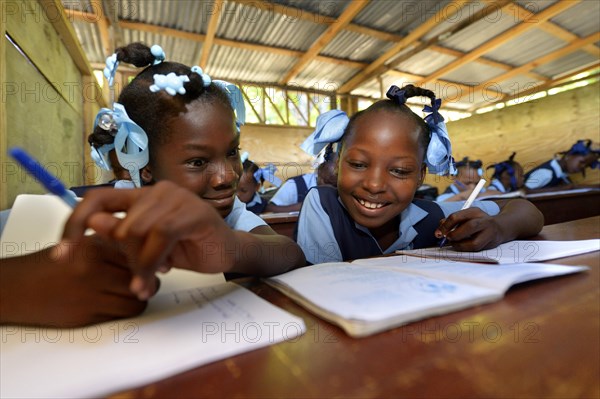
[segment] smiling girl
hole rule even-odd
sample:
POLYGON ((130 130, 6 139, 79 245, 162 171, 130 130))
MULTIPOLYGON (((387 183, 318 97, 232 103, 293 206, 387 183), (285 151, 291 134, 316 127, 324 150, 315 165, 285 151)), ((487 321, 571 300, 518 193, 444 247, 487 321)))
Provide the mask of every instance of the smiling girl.
POLYGON ((276 233, 259 217, 250 212, 235 195, 242 171, 239 147, 241 118, 244 112, 243 102, 238 88, 226 82, 214 81, 198 67, 190 67, 177 63, 164 61, 164 54, 158 46, 148 47, 140 43, 133 43, 116 51, 105 72, 110 83, 118 62, 130 63, 139 67, 146 66, 123 90, 112 110, 103 109, 97 118, 94 135, 112 136, 113 145, 93 149, 93 156, 100 158, 114 147, 119 163, 129 170, 132 179, 139 189, 121 190, 99 188, 89 191, 74 211, 65 228, 64 238, 74 241, 80 240, 86 228, 91 227, 101 236, 127 245, 130 267, 136 275, 130 287, 141 299, 151 295, 155 271, 178 267, 207 273, 228 272, 265 276, 281 273, 306 263, 299 246, 289 238, 276 233), (125 219, 114 218, 112 212, 127 211, 125 219))
POLYGON ((500 203, 476 201, 472 207, 461 211, 462 202, 442 203, 414 199, 415 192, 424 181, 426 166, 434 173, 443 174, 448 172, 452 166, 449 141, 443 120, 437 111, 441 103, 432 92, 409 85, 401 90, 394 86, 386 93, 389 99, 380 101, 353 116, 340 139, 337 187, 315 187, 308 193, 299 217, 297 239, 310 263, 342 261, 391 253, 398 249, 419 248, 436 245, 443 235, 455 249, 469 251, 491 248, 509 240, 534 235, 543 227, 543 216, 530 202, 518 199, 500 203), (425 108, 433 113, 423 120, 405 105, 406 99, 415 96, 428 96, 432 101, 432 107, 425 108))

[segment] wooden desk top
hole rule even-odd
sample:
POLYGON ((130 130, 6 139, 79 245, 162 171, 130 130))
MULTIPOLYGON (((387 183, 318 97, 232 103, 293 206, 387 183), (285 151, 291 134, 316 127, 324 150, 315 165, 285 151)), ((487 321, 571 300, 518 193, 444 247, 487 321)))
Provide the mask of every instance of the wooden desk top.
MULTIPOLYGON (((246 285, 260 296, 305 320, 308 330, 302 337, 194 369, 148 386, 118 394, 115 398, 204 397, 271 397, 284 398, 345 397, 366 398, 407 396, 412 397, 534 397, 539 398, 600 397, 600 255, 596 252, 558 260, 552 263, 591 266, 589 272, 521 284, 510 289, 503 300, 416 322, 376 335, 360 339, 350 338, 340 329, 312 315, 275 290, 256 280, 248 280, 246 285)), ((570 240, 600 237, 600 216, 546 227, 536 239, 557 240, 570 240)))

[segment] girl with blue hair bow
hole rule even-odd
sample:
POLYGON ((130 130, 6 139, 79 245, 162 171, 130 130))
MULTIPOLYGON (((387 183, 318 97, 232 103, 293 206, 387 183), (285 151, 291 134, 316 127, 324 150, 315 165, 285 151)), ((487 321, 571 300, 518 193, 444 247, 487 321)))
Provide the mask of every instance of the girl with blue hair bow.
POLYGON ((156 271, 165 271, 174 266, 206 273, 225 272, 265 276, 277 274, 305 264, 303 252, 290 238, 277 234, 259 217, 249 212, 235 194, 242 171, 239 147, 240 141, 240 127, 243 123, 245 110, 241 93, 235 85, 213 80, 197 66, 191 67, 178 63, 165 61, 165 55, 160 47, 135 43, 119 49, 107 61, 106 77, 112 81, 118 63, 124 62, 145 68, 124 88, 113 108, 100 110, 93 135, 113 136, 113 141, 95 152, 96 159, 103 160, 103 155, 114 147, 119 163, 128 169, 137 189, 123 190, 100 188, 88 191, 83 200, 75 209, 65 228, 65 237, 73 241, 80 240, 88 226, 107 239, 127 244, 130 266, 134 274, 130 289, 142 299, 151 295, 156 271), (112 212, 127 211, 125 219, 113 218, 112 212))
POLYGON ((560 157, 556 157, 543 163, 525 174, 525 184, 526 188, 531 190, 561 186, 565 188, 573 185, 569 175, 581 172, 585 177, 585 169, 588 167, 593 168, 600 168, 600 164, 599 160, 600 152, 598 149, 592 149, 592 140, 578 140, 569 150, 559 153, 560 157))
POLYGON ((260 195, 261 190, 265 181, 270 182, 273 186, 278 187, 281 185, 281 180, 275 176, 277 169, 274 164, 269 164, 262 168, 248 158, 243 161, 243 173, 240 179, 237 190, 237 196, 242 202, 246 204, 246 209, 255 214, 260 214, 264 212, 267 205, 268 201, 260 195))
POLYGON ((438 112, 441 102, 431 91, 409 85, 401 89, 393 85, 387 93, 388 99, 376 102, 367 109, 352 116, 338 141, 339 154, 337 162, 337 189, 329 186, 317 186, 308 193, 299 216, 297 240, 310 263, 343 261, 391 253, 400 249, 435 246, 444 235, 455 250, 474 251, 493 247, 510 240, 537 234, 543 226, 543 216, 530 202, 518 199, 502 202, 498 205, 490 201, 476 201, 471 208, 461 210, 463 202, 443 203, 414 199, 415 191, 424 182, 426 167, 433 173, 444 174, 453 170, 450 143, 443 119, 438 112), (406 106, 406 100, 414 96, 425 96, 431 98, 431 105, 424 109, 430 114, 423 120, 406 106))
MULTIPOLYGON (((472 160, 465 156, 463 159, 455 163, 455 168, 456 172, 453 183, 448 186, 445 191, 436 198, 436 201, 440 202, 447 201, 464 201, 468 198, 483 175, 482 163, 481 160, 472 160)), ((478 197, 481 197, 485 195, 486 190, 484 187, 478 197)))
POLYGON ((507 160, 489 166, 488 169, 493 168, 494 171, 492 177, 492 181, 488 187, 488 191, 495 191, 499 194, 511 192, 521 189, 524 185, 524 172, 522 166, 514 160, 516 153, 514 151, 507 160))

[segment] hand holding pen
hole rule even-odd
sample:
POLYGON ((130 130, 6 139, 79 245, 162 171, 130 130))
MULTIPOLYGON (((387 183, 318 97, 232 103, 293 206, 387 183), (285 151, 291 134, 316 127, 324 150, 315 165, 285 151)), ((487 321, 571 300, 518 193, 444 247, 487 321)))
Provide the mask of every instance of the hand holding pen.
MULTIPOLYGON (((468 198, 465 202, 461 209, 461 211, 470 208, 472 204, 477 197, 481 191, 486 182, 485 179, 480 179, 480 180, 468 198)), ((440 243, 440 247, 442 247, 446 244, 447 240, 447 234, 444 234, 442 239, 440 243)), ((454 231, 456 229, 456 225, 451 231, 450 232, 454 231)))

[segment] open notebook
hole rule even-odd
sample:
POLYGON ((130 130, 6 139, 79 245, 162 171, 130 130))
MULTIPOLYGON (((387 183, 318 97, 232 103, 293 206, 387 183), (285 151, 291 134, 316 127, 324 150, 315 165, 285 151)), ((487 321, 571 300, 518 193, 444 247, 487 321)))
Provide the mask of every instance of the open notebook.
POLYGON ((539 262, 587 253, 589 252, 600 251, 600 239, 590 239, 588 240, 560 241, 538 241, 516 240, 502 244, 497 247, 492 249, 473 252, 467 252, 457 251, 448 246, 396 251, 396 253, 401 254, 422 257, 427 257, 442 261, 461 261, 505 264, 531 262, 539 262))
MULTIPOLYGON (((161 277, 160 291, 151 299, 145 312, 138 317, 116 320, 83 328, 65 329, 0 326, 1 340, 0 363, 0 397, 12 398, 51 397, 97 397, 145 384, 218 360, 299 336, 306 330, 303 320, 280 309, 242 287, 230 282, 226 283, 222 274, 209 275, 174 269, 161 277)), ((2 236, 3 255, 16 256, 21 249, 29 250, 38 246, 42 248, 59 240, 63 223, 71 211, 54 196, 35 196, 25 195, 17 198, 2 236), (50 214, 53 225, 39 225, 40 218, 50 214), (26 225, 33 221, 37 229, 28 228, 30 234, 25 234, 26 225)))
POLYGON ((526 281, 579 272, 589 268, 585 266, 566 266, 547 264, 524 263, 508 265, 495 265, 441 261, 430 258, 420 258, 405 256, 388 257, 357 260, 352 262, 326 263, 298 269, 267 279, 268 283, 317 315, 343 328, 352 337, 363 337, 417 320, 499 300, 512 285, 526 281))

